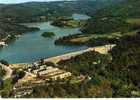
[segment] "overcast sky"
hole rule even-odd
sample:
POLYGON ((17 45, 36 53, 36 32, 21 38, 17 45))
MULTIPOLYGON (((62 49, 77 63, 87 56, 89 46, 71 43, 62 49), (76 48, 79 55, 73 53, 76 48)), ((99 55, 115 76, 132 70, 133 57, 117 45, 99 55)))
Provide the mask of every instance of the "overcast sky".
MULTIPOLYGON (((63 1, 61 0, 0 0, 0 3, 20 3, 33 1, 63 1)), ((63 0, 66 1, 70 1, 68 0, 63 0)))

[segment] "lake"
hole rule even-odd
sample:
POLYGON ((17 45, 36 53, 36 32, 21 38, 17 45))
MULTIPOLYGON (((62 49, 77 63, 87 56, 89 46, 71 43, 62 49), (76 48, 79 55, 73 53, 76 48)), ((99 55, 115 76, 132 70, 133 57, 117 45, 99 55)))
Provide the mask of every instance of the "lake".
MULTIPOLYGON (((80 33, 80 32, 79 28, 62 28, 56 27, 52 25, 50 25, 50 22, 43 22, 39 23, 30 23, 24 24, 30 27, 39 27, 40 29, 40 31, 34 32, 29 32, 23 35, 15 41, 12 43, 8 45, 10 46, 5 47, 0 50, 0 59, 2 59, 6 60, 10 63, 29 63, 33 62, 42 58, 47 58, 59 55, 66 53, 67 53, 84 49, 88 48, 85 46, 58 46, 54 44, 54 41, 58 38, 64 36, 66 36, 70 34, 75 34, 80 33), (54 32, 56 35, 52 38, 45 38, 40 35, 44 32, 54 32)), ((80 18, 78 14, 77 18, 74 14, 74 18, 78 19, 78 16, 81 20, 81 16, 83 16, 84 20, 86 16, 81 15, 80 18)))

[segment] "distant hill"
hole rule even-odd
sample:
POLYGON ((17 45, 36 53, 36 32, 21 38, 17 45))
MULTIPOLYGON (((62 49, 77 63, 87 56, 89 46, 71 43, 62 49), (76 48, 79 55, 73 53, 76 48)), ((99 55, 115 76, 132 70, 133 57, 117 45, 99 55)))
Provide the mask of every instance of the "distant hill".
POLYGON ((6 5, 2 7, 0 7, 0 17, 8 18, 12 18, 15 22, 15 20, 20 22, 31 21, 35 20, 36 17, 45 16, 47 16, 49 18, 63 16, 70 16, 74 13, 79 13, 86 14, 90 15, 94 13, 98 10, 104 7, 113 3, 115 3, 121 1, 121 0, 118 1, 114 0, 78 0, 74 1, 68 1, 50 2, 31 2, 19 4, 14 4, 6 5))
POLYGON ((117 3, 122 0, 117 1, 115 0, 78 0, 74 1, 68 1, 50 2, 30 2, 18 4, 0 4, 0 39, 2 39, 3 38, 9 34, 17 34, 22 33, 27 31, 32 30, 24 26, 19 25, 16 23, 28 22, 47 21, 50 19, 56 18, 57 17, 70 16, 74 13, 78 13, 90 15, 94 14, 95 12, 104 7, 112 4, 117 3))

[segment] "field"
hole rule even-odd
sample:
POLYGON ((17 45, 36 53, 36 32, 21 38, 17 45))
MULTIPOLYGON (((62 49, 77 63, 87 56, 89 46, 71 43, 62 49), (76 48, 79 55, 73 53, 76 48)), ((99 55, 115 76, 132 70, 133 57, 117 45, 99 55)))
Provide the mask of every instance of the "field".
POLYGON ((140 18, 128 18, 127 21, 127 23, 129 23, 133 25, 140 25, 140 18))

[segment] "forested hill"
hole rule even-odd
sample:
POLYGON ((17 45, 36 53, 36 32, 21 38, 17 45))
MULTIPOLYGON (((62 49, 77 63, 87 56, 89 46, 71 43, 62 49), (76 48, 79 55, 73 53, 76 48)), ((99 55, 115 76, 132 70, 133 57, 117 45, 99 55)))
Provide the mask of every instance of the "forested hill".
POLYGON ((96 18, 97 17, 110 17, 108 16, 117 17, 140 17, 140 8, 139 4, 140 6, 140 1, 138 0, 124 0, 124 1, 114 6, 105 7, 105 8, 100 10, 96 13, 94 17, 96 18))
POLYGON ((94 13, 98 10, 113 3, 116 3, 121 1, 123 0, 77 0, 75 1, 68 1, 50 2, 31 2, 19 4, 15 4, 5 5, 1 7, 0 8, 0 17, 9 18, 10 18, 15 21, 15 20, 20 22, 24 21, 32 21, 39 20, 38 17, 43 16, 47 18, 50 17, 48 18, 52 17, 51 18, 59 16, 70 16, 74 13, 79 13, 86 14, 90 15, 94 13))
POLYGON ((17 23, 12 23, 8 21, 1 19, 0 20, 0 42, 3 41, 4 42, 8 42, 9 39, 11 39, 15 38, 16 35, 21 35, 23 33, 31 31, 36 31, 40 29, 36 28, 29 28, 25 26, 16 24, 17 23))
POLYGON ((128 27, 127 19, 132 18, 140 18, 140 1, 138 0, 125 0, 120 3, 115 5, 111 5, 102 9, 98 10, 98 12, 92 14, 93 18, 88 21, 87 25, 83 28, 83 32, 88 33, 98 33, 100 34, 113 32, 120 31, 129 31, 130 27, 128 27))

